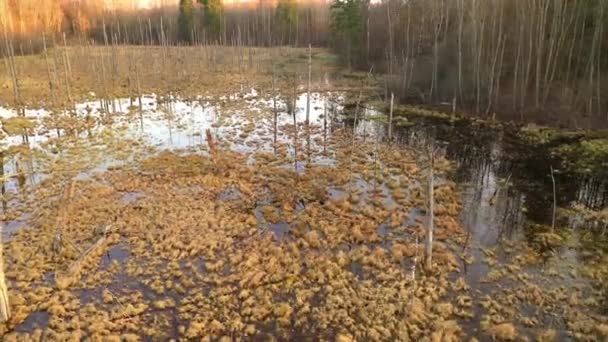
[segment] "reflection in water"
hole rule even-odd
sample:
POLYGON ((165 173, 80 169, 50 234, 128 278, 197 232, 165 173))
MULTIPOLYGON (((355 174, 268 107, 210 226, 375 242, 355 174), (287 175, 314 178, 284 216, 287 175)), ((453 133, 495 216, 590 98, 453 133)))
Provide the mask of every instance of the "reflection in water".
MULTIPOLYGON (((476 294, 490 298, 510 290, 516 291, 520 287, 507 276, 487 283, 492 271, 507 269, 513 261, 512 246, 529 246, 543 255, 543 263, 523 266, 521 272, 529 275, 543 288, 552 289, 556 287, 565 288, 572 292, 574 288, 589 288, 590 280, 578 274, 572 274, 572 269, 579 269, 585 262, 586 255, 601 255, 601 253, 588 253, 578 248, 584 240, 580 237, 585 230, 575 230, 568 234, 568 241, 548 254, 535 241, 537 236, 535 224, 550 224, 553 201, 552 185, 549 171, 551 166, 559 165, 545 149, 532 147, 517 139, 512 131, 483 126, 478 127, 470 121, 429 118, 409 118, 414 124, 396 129, 398 143, 415 147, 421 141, 436 141, 444 145, 447 159, 454 161, 459 165, 449 177, 458 183, 462 201, 461 222, 464 230, 468 233, 462 256, 460 274, 454 274, 452 280, 462 277, 476 294), (547 270, 563 275, 571 275, 557 280, 546 275, 547 270), (488 252, 496 257, 496 264, 487 261, 488 252)), ((600 191, 601 187, 594 185, 595 191, 585 190, 585 183, 573 175, 562 172, 556 175, 558 188, 558 205, 564 206, 577 199, 589 206, 606 204, 606 190, 600 191)), ((460 322, 467 332, 467 337, 478 336, 483 327, 482 321, 489 313, 478 302, 472 306, 472 318, 460 322)), ((560 340, 564 339, 567 328, 563 319, 553 314, 535 311, 534 313, 542 325, 550 325, 556 329, 560 340)))
MULTIPOLYGON (((457 168, 448 176, 459 184, 462 202, 461 221, 463 229, 468 233, 462 255, 460 274, 455 274, 453 280, 461 276, 476 293, 490 296, 515 286, 507 277, 488 283, 484 281, 494 268, 487 260, 487 251, 496 255, 497 269, 503 269, 513 261, 512 246, 529 246, 544 256, 543 263, 526 266, 524 272, 531 275, 545 287, 562 286, 569 288, 582 284, 588 284, 588 279, 578 275, 556 281, 545 276, 545 269, 551 269, 560 274, 568 274, 574 266, 580 267, 585 261, 585 247, 577 248, 584 242, 577 231, 569 234, 569 240, 561 247, 546 253, 536 241, 537 231, 534 224, 550 224, 553 200, 551 179, 549 173, 550 167, 558 164, 545 149, 533 147, 516 138, 514 131, 484 126, 480 127, 468 120, 454 120, 414 117, 409 119, 410 125, 395 128, 397 143, 415 148, 423 141, 433 141, 444 146, 446 158, 457 163, 457 168)), ((588 193, 581 189, 583 183, 573 175, 562 172, 556 176, 558 187, 558 205, 564 206, 582 196, 585 204, 589 203, 588 193)), ((481 318, 485 311, 477 303, 473 310, 474 318, 462 323, 472 335, 479 331, 481 318)), ((384 137, 386 130, 385 124, 376 124, 378 133, 384 137)), ((554 326, 565 328, 559 321, 554 326)), ((539 319, 551 318, 540 314, 539 319)))
POLYGON ((37 329, 44 329, 48 327, 49 322, 51 314, 46 311, 35 311, 30 313, 26 319, 14 329, 17 332, 21 332, 21 333, 33 331, 37 329))
MULTIPOLYGON (((531 146, 518 139, 512 130, 485 126, 480 127, 469 120, 413 117, 411 125, 397 128, 397 138, 400 143, 411 145, 420 137, 441 142, 445 145, 446 157, 459 165, 451 177, 462 186, 463 204, 462 219, 464 225, 475 238, 484 245, 493 245, 501 238, 513 239, 523 232, 526 222, 542 224, 549 224, 551 220, 553 201, 552 185, 550 175, 550 166, 556 168, 560 162, 544 149, 531 146)), ((565 206, 577 200, 588 206, 606 205, 606 188, 599 185, 597 180, 581 180, 574 175, 566 172, 561 172, 556 175, 558 206, 565 206)))
MULTIPOLYGON (((470 120, 426 117, 410 117, 407 125, 395 126, 395 136, 398 143, 412 145, 418 140, 442 142, 445 147, 446 157, 458 163, 459 168, 450 176, 461 185, 464 207, 462 220, 469 232, 485 245, 495 244, 500 237, 515 237, 524 225, 524 217, 532 222, 545 224, 550 221, 552 209, 552 186, 549 174, 550 166, 559 169, 559 163, 545 149, 528 145, 516 136, 514 130, 481 126, 470 120)), ((250 92, 222 97, 217 99, 199 97, 195 100, 181 100, 173 96, 159 97, 154 95, 144 97, 138 120, 132 121, 126 115, 115 115, 114 125, 126 128, 126 137, 134 139, 142 139, 147 143, 162 149, 191 148, 202 144, 202 132, 210 128, 218 138, 226 135, 243 136, 229 147, 239 152, 249 153, 261 150, 273 151, 273 141, 262 137, 264 133, 272 134, 272 120, 260 120, 253 129, 243 126, 240 119, 249 112, 275 108, 273 99, 262 99, 253 88, 250 92), (217 100, 228 103, 241 99, 247 103, 246 111, 237 107, 229 117, 221 118, 218 114, 220 108, 210 102, 217 100), (219 120, 225 120, 224 125, 217 125, 219 120)), ((342 105, 343 93, 311 93, 310 123, 323 128, 303 131, 309 160, 312 151, 326 149, 326 130, 330 132, 341 124, 352 125, 353 117, 341 115, 343 111, 354 112, 354 106, 342 105)), ((605 180, 591 178, 582 180, 565 172, 556 173, 558 204, 564 206, 575 200, 594 207, 606 205, 608 187, 605 180)), ((35 172, 36 167, 34 157, 26 159, 10 158, 4 165, 3 192, 11 192, 38 183, 42 176, 35 172)), ((358 120, 357 133, 363 136, 381 138, 386 135, 386 125, 374 120, 383 114, 370 106, 361 105, 359 113, 369 120, 358 120)), ((76 116, 99 118, 103 113, 100 102, 91 101, 76 104, 76 116)), ((293 117, 286 114, 287 105, 284 99, 278 98, 276 105, 278 109, 277 125, 281 127, 293 125, 293 117)), ((307 97, 303 93, 295 101, 296 121, 302 125, 305 120, 307 97)), ((40 148, 50 135, 35 128, 30 144, 30 148, 40 148)), ((27 109, 26 115, 40 122, 49 115, 49 111, 27 109)), ((131 98, 113 100, 117 108, 130 108, 131 98)), ((281 142, 289 142, 289 134, 281 134, 276 138, 281 142)), ((5 144, 9 146, 21 143, 8 136, 5 144)), ((0 108, 0 115, 11 117, 10 110, 0 108)), ((290 144, 289 153, 293 155, 294 144, 290 144)))

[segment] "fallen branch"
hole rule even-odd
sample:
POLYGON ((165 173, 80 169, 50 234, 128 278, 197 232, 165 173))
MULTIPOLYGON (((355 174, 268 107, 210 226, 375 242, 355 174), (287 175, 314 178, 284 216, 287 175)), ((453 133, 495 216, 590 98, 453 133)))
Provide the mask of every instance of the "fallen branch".
POLYGON ((55 276, 55 280, 56 286, 60 289, 65 289, 67 288, 79 280, 81 275, 81 271, 86 262, 94 257, 94 256, 103 254, 99 252, 108 244, 112 237, 104 233, 96 242, 83 252, 79 258, 72 264, 64 274, 56 273, 55 276))

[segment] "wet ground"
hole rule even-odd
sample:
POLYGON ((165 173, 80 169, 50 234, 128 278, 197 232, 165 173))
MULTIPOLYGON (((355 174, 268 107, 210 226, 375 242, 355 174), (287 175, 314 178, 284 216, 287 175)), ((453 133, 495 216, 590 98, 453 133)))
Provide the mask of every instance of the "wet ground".
MULTIPOLYGON (((438 185, 457 188, 462 206, 458 215, 461 239, 442 242, 458 256, 458 270, 449 274, 451 284, 449 318, 455 316, 462 328, 459 337, 476 336, 482 340, 503 334, 493 329, 506 322, 515 324, 521 337, 533 338, 552 330, 556 339, 576 339, 602 334, 590 328, 573 327, 579 313, 563 308, 563 312, 555 312, 560 300, 598 296, 594 280, 583 274, 590 255, 579 237, 587 233, 584 227, 566 230, 567 242, 557 247, 539 244, 533 225, 550 223, 552 210, 551 181, 544 152, 520 154, 521 146, 507 130, 479 126, 469 121, 455 121, 410 117, 408 123, 395 129, 396 142, 389 149, 422 149, 431 140, 455 166, 439 176, 438 185)), ((274 99, 254 89, 222 97, 183 100, 176 96, 144 96, 141 104, 125 99, 115 100, 116 113, 101 113, 98 100, 77 104, 75 116, 96 123, 83 130, 49 129, 44 123, 51 115, 43 110, 28 110, 25 115, 34 119, 37 126, 28 134, 27 145, 38 154, 6 156, 4 160, 3 197, 5 220, 3 238, 10 241, 12 234, 32 224, 31 201, 38 199, 28 193, 62 172, 79 180, 103 179, 105 173, 171 151, 180 155, 209 154, 206 131, 211 131, 220 147, 243 154, 249 166, 275 162, 280 168, 293 169, 303 177, 320 166, 349 168, 349 157, 340 156, 349 148, 335 149, 330 141, 336 132, 349 131, 353 114, 344 112, 345 95, 340 93, 312 93, 309 112, 310 132, 306 131, 307 95, 301 94, 296 101, 296 119, 303 141, 293 141, 293 122, 284 99, 274 99), (48 174, 51 161, 63 157, 57 136, 77 136, 83 152, 78 162, 48 174), (114 134, 100 144, 94 137, 105 134, 109 126, 114 134), (120 144, 137 145, 121 155, 120 144), (268 157, 281 152, 286 158, 278 161, 268 157), (292 163, 284 163, 297 153, 300 158, 292 163), (276 105, 279 114, 275 124, 272 113, 276 105), (106 148, 116 153, 92 153, 106 148), (274 144, 274 126, 278 145, 274 144), (111 123, 101 123, 110 116, 111 123)), ((261 231, 271 233, 274 241, 289 243, 297 234, 291 222, 310 207, 309 198, 296 198, 294 208, 287 210, 277 204, 272 188, 259 195, 254 203, 244 203, 242 189, 234 185, 217 194, 220 201, 238 206, 249 205, 261 231)), ((360 175, 343 186, 330 186, 322 190, 328 202, 363 208, 369 204, 390 212, 404 203, 390 183, 400 181, 400 176, 375 170, 376 174, 360 175)), ((420 277, 418 246, 424 239, 411 229, 425 222, 424 200, 403 213, 403 222, 396 225, 387 220, 376 227, 378 241, 372 240, 367 246, 389 251, 402 242, 417 246, 415 256, 399 264, 404 277, 420 277)), ((384 114, 377 108, 362 105, 357 120, 357 146, 366 146, 368 154, 359 157, 373 165, 386 135, 386 124, 374 119, 384 114)), ((588 182, 573 182, 568 174, 559 174, 559 205, 565 205, 574 200, 601 207, 607 199, 586 191, 588 182)), ((133 259, 128 242, 123 236, 100 257, 99 271, 110 272, 133 259)), ((33 311, 15 328, 14 332, 29 332, 49 324, 48 311, 33 311)), ((79 295, 81 304, 99 301, 101 296, 124 296, 119 287, 113 282, 105 289, 83 289, 79 295)), ((131 209, 153 199, 145 191, 124 189, 118 201, 131 209)), ((362 260, 353 260, 346 268, 361 281, 377 277, 362 260)), ((404 188, 404 198, 422 196, 418 179, 410 179, 412 186, 404 188)), ((4 139, 5 148, 23 146, 24 136, 9 136, 4 139)), ((202 196, 203 190, 195 185, 180 190, 184 196, 202 196)), ((587 315, 596 311, 601 303, 573 306, 587 315)), ((184 335, 177 327, 185 322, 167 323, 173 331, 169 336, 184 335)), ((137 285, 147 299, 157 298, 158 294, 137 285)), ((205 273, 204 265, 216 267, 208 262, 198 266, 196 261, 187 265, 205 273)), ((12 110, 0 109, 0 116, 6 118, 16 115, 12 110)), ((134 281, 122 270, 116 274, 121 281, 134 281)), ((275 331, 272 327, 257 324, 253 331, 275 331)), ((320 327, 308 327, 307 336, 317 336, 320 327)), ((353 252, 348 245, 338 244, 335 251, 353 252)), ((371 339, 389 339, 398 335, 380 333, 381 338, 366 336, 371 339)), ((604 258, 593 249, 592 261, 604 258)), ((454 329, 441 326, 445 337, 454 329)), ((173 293, 168 297, 179 303, 179 294, 173 293)), ((162 310, 176 306, 159 304, 162 310)), ((298 336, 297 332, 281 336, 298 336)), ((317 238, 306 235, 312 242, 317 238)))
MULTIPOLYGON (((589 255, 602 255, 606 252, 600 244, 584 243, 590 239, 604 240, 590 224, 577 226, 575 217, 557 217, 557 225, 563 229, 567 243, 553 249, 538 243, 537 233, 548 229, 552 222, 553 204, 553 192, 550 169, 562 170, 556 176, 557 207, 568 207, 577 203, 598 209, 604 208, 608 203, 608 188, 600 177, 583 177, 565 170, 559 160, 546 149, 526 143, 517 134, 517 129, 508 125, 496 125, 476 122, 469 119, 421 117, 413 114, 408 125, 398 130, 398 142, 411 147, 422 137, 442 147, 442 151, 448 159, 458 162, 458 167, 447 176, 458 183, 463 202, 460 219, 467 234, 467 243, 463 249, 470 259, 462 262, 462 273, 467 282, 478 295, 494 297, 507 289, 522 289, 512 280, 519 272, 523 272, 546 290, 559 288, 574 289, 590 287, 591 281, 575 271, 588 264, 593 264, 598 261, 589 255), (542 251, 542 262, 524 267, 510 268, 516 256, 515 249, 530 248, 542 251), (491 271, 496 269, 496 265, 510 269, 502 274, 491 271)), ((538 319, 530 326, 547 325, 556 331, 555 338, 559 340, 571 339, 565 322, 551 312, 542 313, 536 312, 538 319)), ((474 310, 476 319, 481 319, 484 314, 483 304, 474 310)), ((478 334, 479 325, 473 324, 469 332, 472 337, 478 334)), ((529 313, 529 309, 524 301, 522 310, 529 313)))

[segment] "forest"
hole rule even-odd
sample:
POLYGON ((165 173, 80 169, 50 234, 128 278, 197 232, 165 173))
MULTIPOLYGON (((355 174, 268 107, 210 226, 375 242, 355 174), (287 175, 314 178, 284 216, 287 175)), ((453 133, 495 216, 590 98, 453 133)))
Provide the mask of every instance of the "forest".
POLYGON ((608 39, 603 26, 607 20, 605 0, 559 0, 554 1, 478 0, 385 1, 372 3, 359 0, 334 2, 282 0, 276 1, 255 1, 224 4, 219 0, 154 1, 152 6, 140 8, 137 1, 112 1, 109 7, 105 1, 9 0, 1 9, 5 30, 22 38, 19 49, 28 51, 32 44, 40 46, 40 33, 69 32, 70 39, 103 42, 104 36, 120 44, 205 44, 261 46, 330 47, 340 55, 344 64, 360 70, 373 70, 386 75, 386 87, 403 101, 485 116, 499 115, 508 119, 574 127, 604 127, 608 121, 608 100, 601 95, 607 85, 604 76, 608 58, 601 53, 606 50, 608 39))
POLYGON ((192 341, 607 341, 608 335, 608 149, 608 37, 608 0, 0 0, 0 341, 192 341))

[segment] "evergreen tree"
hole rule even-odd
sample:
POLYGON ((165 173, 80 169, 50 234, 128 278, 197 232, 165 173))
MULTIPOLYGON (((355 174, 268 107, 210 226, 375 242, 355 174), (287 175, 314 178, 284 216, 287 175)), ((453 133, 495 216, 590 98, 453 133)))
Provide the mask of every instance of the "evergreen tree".
POLYGON ((280 39, 284 42, 286 36, 288 42, 292 42, 292 36, 296 34, 298 15, 298 6, 296 0, 279 0, 275 12, 275 16, 282 39, 280 39))
POLYGON ((193 40, 193 28, 194 6, 192 0, 180 0, 179 5, 179 12, 178 23, 179 37, 180 41, 191 43, 193 40))
POLYGON ((344 57, 350 69, 356 57, 358 58, 362 49, 362 41, 363 22, 361 12, 364 2, 360 0, 335 0, 331 7, 331 27, 334 43, 345 56, 344 57))
POLYGON ((222 0, 198 0, 204 7, 204 24, 208 32, 212 35, 219 36, 221 32, 222 28, 222 21, 223 9, 222 0))

